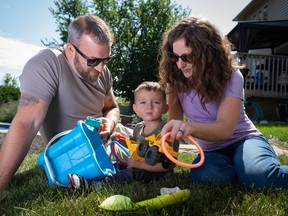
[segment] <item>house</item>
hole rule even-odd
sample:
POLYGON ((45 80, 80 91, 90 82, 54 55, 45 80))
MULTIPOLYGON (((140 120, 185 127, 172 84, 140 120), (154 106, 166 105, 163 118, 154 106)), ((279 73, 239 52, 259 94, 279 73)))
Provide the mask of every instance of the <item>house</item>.
POLYGON ((259 116, 258 120, 288 121, 288 0, 253 0, 232 20, 238 22, 236 26, 226 35, 235 46, 235 56, 239 63, 245 65, 245 68, 241 70, 243 74, 245 82, 244 86, 246 99, 248 103, 246 108, 248 116, 259 114, 259 108, 263 116, 259 116), (249 106, 255 104, 258 106, 249 106))

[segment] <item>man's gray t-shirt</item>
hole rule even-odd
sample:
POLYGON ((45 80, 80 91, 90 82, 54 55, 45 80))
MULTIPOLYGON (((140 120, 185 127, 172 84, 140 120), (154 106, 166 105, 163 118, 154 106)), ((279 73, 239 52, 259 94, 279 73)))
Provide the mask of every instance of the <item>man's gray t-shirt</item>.
POLYGON ((104 105, 104 97, 112 93, 112 80, 111 73, 106 66, 96 82, 90 83, 83 80, 72 70, 63 52, 58 49, 46 49, 41 51, 29 60, 24 67, 23 72, 20 77, 20 91, 45 101, 50 104, 46 116, 42 125, 41 135, 45 135, 43 138, 49 141, 52 137, 60 132, 67 130, 72 129, 76 126, 78 120, 84 120, 88 116, 99 117, 103 116, 102 109, 104 105))

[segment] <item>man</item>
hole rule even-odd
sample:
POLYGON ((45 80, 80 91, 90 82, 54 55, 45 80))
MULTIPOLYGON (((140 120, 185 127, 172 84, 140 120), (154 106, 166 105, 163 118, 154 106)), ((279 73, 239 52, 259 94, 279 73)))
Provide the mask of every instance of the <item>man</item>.
POLYGON ((20 77, 20 84, 21 96, 18 110, 12 122, 1 149, 0 154, 0 188, 5 187, 11 180, 27 154, 34 138, 39 130, 45 141, 49 140, 55 135, 60 132, 74 128, 78 120, 84 120, 87 116, 91 116, 99 118, 103 116, 104 130, 99 134, 104 140, 111 134, 116 124, 119 120, 120 113, 113 93, 112 84, 112 77, 110 72, 106 65, 112 57, 111 47, 113 40, 113 36, 108 25, 103 20, 96 16, 86 15, 77 17, 71 24, 68 31, 68 40, 63 51, 58 49, 46 49, 38 53, 27 62, 20 77))

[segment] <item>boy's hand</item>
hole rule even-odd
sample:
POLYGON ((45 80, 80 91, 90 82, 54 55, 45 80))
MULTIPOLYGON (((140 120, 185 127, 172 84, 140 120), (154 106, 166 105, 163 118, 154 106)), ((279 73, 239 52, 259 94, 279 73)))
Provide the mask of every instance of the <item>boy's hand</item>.
POLYGON ((114 140, 118 141, 118 139, 119 141, 118 136, 121 135, 119 132, 116 132, 112 133, 110 137, 112 139, 110 140, 114 140))
POLYGON ((143 163, 145 162, 137 160, 133 158, 128 158, 127 163, 127 167, 138 168, 142 168, 143 167, 143 163))

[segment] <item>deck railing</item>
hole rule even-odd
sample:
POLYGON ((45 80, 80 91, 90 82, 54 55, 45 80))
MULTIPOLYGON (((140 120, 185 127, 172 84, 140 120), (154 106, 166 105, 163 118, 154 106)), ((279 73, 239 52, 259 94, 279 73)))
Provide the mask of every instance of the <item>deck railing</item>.
POLYGON ((243 53, 238 53, 234 56, 239 58, 241 62, 245 64, 245 68, 241 70, 245 81, 244 85, 246 97, 258 97, 281 98, 288 98, 288 56, 263 55, 259 55, 243 53))

